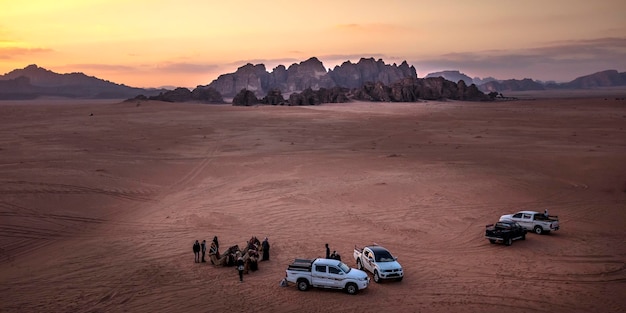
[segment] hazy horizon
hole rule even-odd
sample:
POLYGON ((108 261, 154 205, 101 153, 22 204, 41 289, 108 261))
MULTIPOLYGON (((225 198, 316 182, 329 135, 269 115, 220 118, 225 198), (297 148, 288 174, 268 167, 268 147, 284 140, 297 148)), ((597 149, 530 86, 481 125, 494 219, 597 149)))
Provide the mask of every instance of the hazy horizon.
POLYGON ((335 1, 321 0, 314 3, 300 3, 269 0, 264 2, 248 1, 209 4, 198 1, 150 1, 96 0, 90 1, 62 0, 54 2, 34 0, 27 2, 3 1, 0 16, 0 74, 34 64, 58 73, 82 72, 87 75, 135 87, 183 86, 190 87, 208 84, 222 74, 230 73, 247 63, 265 64, 268 71, 280 64, 288 66, 316 56, 328 70, 348 60, 355 63, 361 58, 382 59, 389 64, 405 61, 416 68, 419 77, 442 70, 457 70, 471 77, 510 79, 532 78, 536 80, 566 82, 581 76, 610 69, 626 72, 626 2, 607 0, 594 3, 576 0, 505 2, 490 0, 467 2, 425 0, 421 1, 398 0, 385 2, 356 0, 335 1))

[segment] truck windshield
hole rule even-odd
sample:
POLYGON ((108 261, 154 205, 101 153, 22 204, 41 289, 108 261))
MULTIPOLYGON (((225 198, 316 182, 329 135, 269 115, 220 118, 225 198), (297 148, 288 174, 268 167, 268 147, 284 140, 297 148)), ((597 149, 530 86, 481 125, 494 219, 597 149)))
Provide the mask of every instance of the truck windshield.
POLYGON ((348 273, 350 272, 351 268, 344 263, 340 261, 338 265, 343 272, 348 273))
POLYGON ((393 256, 387 251, 380 251, 376 253, 375 258, 376 262, 393 262, 394 260, 393 256))

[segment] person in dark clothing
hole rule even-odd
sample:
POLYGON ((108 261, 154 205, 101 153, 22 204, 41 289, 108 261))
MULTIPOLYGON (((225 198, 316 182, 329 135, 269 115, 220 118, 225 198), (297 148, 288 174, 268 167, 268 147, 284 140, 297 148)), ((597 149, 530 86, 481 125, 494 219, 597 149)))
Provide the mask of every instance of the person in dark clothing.
POLYGON ((339 254, 335 251, 332 251, 334 252, 330 255, 330 259, 333 259, 341 261, 341 258, 339 254))
POLYGON ((325 244, 326 252, 326 259, 329 259, 330 257, 330 251, 328 243, 325 244))
POLYGON ((206 250, 206 240, 203 240, 202 244, 201 242, 201 247, 202 257, 201 262, 205 263, 206 262, 205 258, 206 250))
POLYGON ((238 258, 237 259, 236 264, 239 275, 240 282, 243 282, 244 264, 244 263, 243 259, 240 253, 237 253, 238 258))
POLYGON ((194 259, 195 263, 199 263, 200 262, 200 258, 199 254, 200 250, 200 245, 198 241, 197 239, 193 245, 194 259))
POLYGON ((270 245, 267 237, 265 237, 263 242, 262 243, 262 253, 263 253, 262 257, 262 261, 268 261, 270 258, 270 245))
POLYGON ((213 242, 215 245, 216 249, 220 250, 219 249, 219 245, 218 238, 219 237, 215 236, 214 235, 213 242))

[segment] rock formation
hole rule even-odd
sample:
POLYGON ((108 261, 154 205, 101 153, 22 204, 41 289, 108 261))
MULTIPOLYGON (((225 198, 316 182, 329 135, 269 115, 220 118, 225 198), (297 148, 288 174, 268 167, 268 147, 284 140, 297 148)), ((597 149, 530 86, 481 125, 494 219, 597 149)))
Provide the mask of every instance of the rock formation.
POLYGON ((260 103, 254 92, 246 89, 243 89, 234 97, 232 102, 234 106, 252 106, 260 103))
POLYGON ((264 104, 275 105, 285 105, 286 103, 284 98, 282 95, 281 91, 278 89, 273 89, 268 92, 268 93, 264 98, 260 100, 260 103, 264 104))
POLYGON ((293 64, 286 68, 282 65, 277 66, 271 73, 266 72, 264 64, 254 65, 248 64, 239 68, 233 73, 222 75, 208 85, 214 88, 225 97, 232 97, 242 89, 247 89, 254 92, 257 97, 261 97, 271 90, 276 89, 287 95, 296 92, 301 92, 308 88, 315 90, 323 88, 329 89, 334 87, 351 88, 359 88, 366 82, 375 82, 379 81, 386 85, 406 77, 417 77, 415 68, 404 61, 399 66, 386 64, 381 60, 376 61, 372 58, 367 59, 363 58, 357 63, 345 62, 340 66, 336 66, 334 70, 327 72, 321 61, 313 57, 305 61, 293 64))
POLYGON ((480 85, 480 89, 484 92, 490 92, 513 91, 543 90, 546 89, 544 85, 529 78, 524 78, 526 79, 518 80, 514 79, 498 81, 493 81, 480 85))
POLYGON ((221 104, 225 102, 222 96, 218 91, 213 88, 209 87, 197 87, 191 92, 191 96, 192 100, 195 100, 200 102, 205 103, 221 104))
POLYGON ((207 86, 216 89, 223 97, 232 97, 238 93, 243 89, 251 91, 259 95, 265 94, 270 80, 270 75, 266 70, 264 64, 253 65, 249 63, 239 68, 233 73, 225 74, 221 75, 207 86))
POLYGON ((205 103, 211 103, 218 104, 225 103, 222 97, 215 89, 208 87, 199 87, 191 91, 187 88, 180 87, 173 90, 162 92, 158 95, 148 97, 141 95, 129 100, 141 100, 145 99, 168 102, 182 102, 195 101, 205 103))
POLYGON ((328 75, 321 61, 314 57, 298 64, 292 64, 287 70, 287 78, 285 84, 285 93, 290 93, 304 90, 309 88, 315 90, 332 87, 335 85, 331 78, 328 75))
POLYGON ((322 103, 317 92, 313 91, 311 88, 307 88, 300 93, 292 93, 289 98, 289 105, 293 106, 312 105, 318 105, 322 103))
POLYGON ((424 78, 440 77, 446 78, 445 79, 453 82, 457 82, 463 80, 466 85, 470 85, 474 83, 473 79, 457 70, 445 70, 447 71, 443 71, 431 73, 427 74, 424 78))
POLYGON ((372 101, 395 102, 415 102, 421 99, 426 100, 438 100, 447 99, 473 101, 479 101, 490 99, 484 94, 473 84, 468 87, 462 80, 459 84, 446 80, 441 77, 434 77, 421 79, 417 78, 405 78, 388 86, 381 83, 366 83, 362 88, 358 89, 354 92, 354 99, 372 101))
POLYGON ((329 89, 325 88, 321 88, 316 91, 309 88, 306 89, 300 93, 292 93, 289 98, 289 105, 295 106, 306 105, 317 105, 323 103, 344 103, 350 101, 349 96, 350 90, 346 88, 334 87, 329 89))
POLYGON ((348 88, 358 88, 368 82, 379 82, 388 85, 406 77, 417 77, 416 71, 413 66, 409 67, 406 61, 402 62, 400 66, 385 64, 380 58, 377 62, 372 58, 361 58, 355 65, 349 61, 344 62, 341 66, 336 66, 333 70, 328 72, 329 75, 333 80, 337 86, 348 88))

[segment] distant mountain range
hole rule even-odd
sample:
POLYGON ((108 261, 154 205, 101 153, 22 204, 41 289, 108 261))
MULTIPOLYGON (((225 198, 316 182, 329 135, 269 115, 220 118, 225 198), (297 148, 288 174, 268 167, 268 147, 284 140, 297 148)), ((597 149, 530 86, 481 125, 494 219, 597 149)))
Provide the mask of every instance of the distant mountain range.
POLYGON ((143 94, 152 95, 165 90, 136 88, 118 84, 80 73, 59 74, 37 66, 33 64, 21 69, 17 69, 0 76, 0 99, 32 99, 43 96, 78 98, 98 98, 103 99, 126 98, 133 97, 139 94, 143 94))
POLYGON ((455 82, 462 80, 468 85, 472 84, 476 84, 479 89, 484 92, 523 91, 560 89, 589 89, 607 87, 626 86, 626 72, 620 73, 615 70, 607 70, 576 78, 572 81, 565 83, 543 82, 527 78, 519 80, 515 79, 500 80, 490 77, 483 79, 477 77, 473 79, 466 75, 458 71, 451 70, 427 74, 427 77, 442 77, 448 80, 455 82))
MULTIPOLYGON (((418 80, 415 67, 411 66, 405 61, 400 64, 386 64, 382 59, 362 58, 356 63, 347 61, 327 71, 321 61, 314 57, 287 67, 281 64, 268 73, 264 64, 247 64, 240 67, 235 72, 221 75, 206 86, 198 86, 194 94, 202 99, 207 97, 216 103, 222 96, 232 98, 243 89, 251 90, 257 97, 262 97, 273 91, 279 91, 286 95, 303 91, 309 89, 313 90, 335 88, 359 89, 370 83, 380 83, 385 87, 406 79, 418 80)), ((17 69, 0 76, 0 99, 32 99, 43 96, 78 98, 132 98, 140 95, 157 99, 169 96, 168 90, 136 88, 118 84, 80 73, 59 74, 34 65, 30 65, 22 69, 17 69)), ((463 80, 465 86, 476 85, 480 91, 487 93, 495 92, 558 89, 589 89, 605 87, 626 86, 626 72, 620 73, 615 70, 608 70, 580 77, 566 83, 542 82, 528 78, 520 80, 515 79, 501 80, 490 77, 482 79, 478 77, 471 78, 457 70, 451 70, 427 74, 424 79, 429 79, 441 77, 456 84, 463 80)), ((188 93, 177 89, 178 94, 188 93)))

